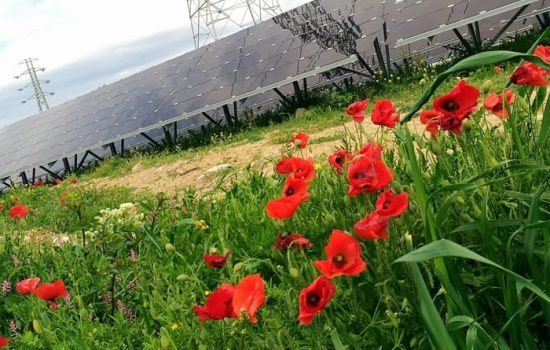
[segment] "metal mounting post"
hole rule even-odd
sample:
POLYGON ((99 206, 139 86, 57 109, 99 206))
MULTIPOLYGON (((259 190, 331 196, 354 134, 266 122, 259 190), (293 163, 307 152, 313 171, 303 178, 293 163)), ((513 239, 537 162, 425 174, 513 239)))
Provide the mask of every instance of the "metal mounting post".
POLYGON ((488 47, 491 47, 499 38, 509 27, 525 10, 528 6, 529 5, 524 5, 519 9, 497 33, 488 43, 488 47))

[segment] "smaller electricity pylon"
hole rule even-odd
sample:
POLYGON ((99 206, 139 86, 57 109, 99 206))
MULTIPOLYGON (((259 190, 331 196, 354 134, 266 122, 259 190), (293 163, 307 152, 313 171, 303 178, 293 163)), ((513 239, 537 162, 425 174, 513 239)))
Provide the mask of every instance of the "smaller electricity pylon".
POLYGON ((21 101, 21 103, 25 103, 30 100, 35 99, 37 103, 39 111, 41 112, 46 109, 50 109, 46 98, 47 95, 54 95, 54 92, 44 92, 41 85, 42 83, 46 84, 50 82, 49 80, 42 80, 38 78, 37 71, 45 71, 45 68, 39 67, 38 68, 34 66, 33 62, 37 60, 36 58, 27 58, 20 62, 20 65, 25 65, 26 69, 19 75, 15 76, 16 80, 24 76, 24 75, 28 75, 31 81, 24 86, 18 89, 18 91, 23 91, 26 87, 32 86, 34 94, 25 100, 21 101))

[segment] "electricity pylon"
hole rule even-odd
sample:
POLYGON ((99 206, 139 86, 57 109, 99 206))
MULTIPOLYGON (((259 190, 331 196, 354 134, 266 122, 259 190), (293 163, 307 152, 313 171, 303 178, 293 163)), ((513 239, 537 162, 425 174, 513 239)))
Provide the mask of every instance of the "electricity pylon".
POLYGON ((222 37, 227 34, 227 31, 237 27, 242 29, 283 13, 278 0, 187 0, 188 9, 192 28, 195 47, 197 48, 222 37))
POLYGON ((54 95, 54 92, 44 92, 41 85, 42 83, 46 84, 50 82, 49 80, 42 80, 38 78, 37 71, 45 71, 45 68, 40 67, 38 68, 34 67, 33 62, 37 60, 36 58, 27 58, 20 62, 20 65, 25 65, 26 69, 20 74, 14 77, 17 79, 29 74, 30 82, 24 86, 18 89, 18 91, 22 91, 29 86, 32 86, 34 94, 25 100, 21 101, 21 103, 25 103, 31 99, 35 99, 37 103, 39 111, 41 112, 46 109, 49 109, 49 106, 45 96, 50 95, 54 95))

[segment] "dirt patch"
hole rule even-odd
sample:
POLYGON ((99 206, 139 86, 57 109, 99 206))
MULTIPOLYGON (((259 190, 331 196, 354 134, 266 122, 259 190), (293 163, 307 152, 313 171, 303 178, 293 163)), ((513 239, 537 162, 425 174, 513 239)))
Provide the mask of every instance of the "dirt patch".
MULTIPOLYGON (((155 193, 163 192, 172 197, 186 188, 192 187, 201 192, 216 186, 222 178, 227 181, 236 177, 241 169, 249 166, 255 169, 261 169, 265 175, 273 173, 273 163, 282 157, 285 145, 271 143, 267 134, 263 140, 239 145, 220 146, 204 154, 186 159, 180 159, 173 162, 151 167, 144 167, 142 163, 137 163, 128 174, 115 178, 103 178, 90 181, 91 186, 108 187, 122 186, 137 190, 143 190, 155 193)), ((316 143, 311 146, 307 156, 317 157, 326 156, 341 145, 340 139, 316 143)), ((344 125, 309 134, 311 140, 317 140, 342 135, 346 130, 355 131, 354 122, 349 122, 344 125)), ((367 122, 363 124, 367 135, 374 135, 380 128, 367 122)), ((423 126, 416 121, 411 123, 411 129, 416 132, 422 132, 423 126)), ((289 140, 293 135, 288 135, 289 140)))

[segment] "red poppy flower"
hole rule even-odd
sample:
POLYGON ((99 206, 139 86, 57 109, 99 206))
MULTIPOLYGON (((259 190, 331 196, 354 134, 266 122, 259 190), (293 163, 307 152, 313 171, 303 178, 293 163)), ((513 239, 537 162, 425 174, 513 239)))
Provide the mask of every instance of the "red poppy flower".
POLYGON ((38 277, 35 277, 27 279, 21 281, 16 284, 16 290, 22 295, 27 295, 32 293, 36 288, 40 282, 40 278, 38 277))
POLYGON ((280 251, 286 251, 291 245, 297 249, 301 250, 302 249, 311 248, 312 244, 310 240, 297 233, 292 234, 287 232, 279 234, 276 238, 276 242, 272 247, 280 251))
POLYGON ((377 100, 371 115, 371 119, 374 124, 386 126, 392 128, 394 128, 399 120, 399 114, 396 113, 396 110, 391 100, 387 99, 383 99, 381 100, 377 100))
POLYGON ((315 177, 315 172, 313 159, 307 159, 300 158, 290 157, 283 159, 276 164, 276 172, 283 175, 293 174, 295 178, 299 178, 309 182, 315 177))
POLYGON ((494 72, 497 73, 497 74, 502 72, 502 68, 498 66, 495 66, 494 68, 494 72))
POLYGON ((324 276, 320 276, 315 279, 311 285, 303 289, 302 290, 299 297, 299 320, 301 325, 308 325, 312 323, 315 316, 321 313, 334 296, 336 288, 332 281, 324 276))
POLYGON ((51 308, 55 310, 57 306, 55 299, 60 298, 65 298, 68 296, 68 292, 65 287, 65 285, 63 281, 59 279, 52 283, 43 283, 38 286, 33 292, 39 298, 50 302, 51 308))
POLYGON ((299 147, 303 149, 306 148, 309 140, 309 138, 306 134, 302 132, 298 132, 290 141, 290 142, 295 144, 298 148, 299 147))
POLYGON ((70 181, 70 184, 74 184, 73 185, 78 183, 78 180, 76 178, 72 178, 70 181))
POLYGON ((484 101, 484 106, 494 114, 498 116, 499 118, 504 119, 508 119, 509 115, 508 109, 504 108, 503 101, 505 96, 508 105, 514 104, 515 99, 515 95, 512 90, 506 88, 502 94, 498 94, 492 93, 488 95, 484 101))
POLYGON ((62 180, 58 178, 55 178, 54 180, 55 184, 59 185, 60 184, 62 183, 62 180))
POLYGON ((328 156, 328 161, 329 163, 332 167, 338 174, 342 174, 343 172, 343 167, 346 162, 351 160, 353 158, 353 154, 349 151, 341 149, 336 151, 332 154, 333 155, 328 156))
POLYGON ((437 137, 439 133, 439 130, 440 120, 444 117, 443 114, 437 111, 433 110, 425 110, 427 111, 422 111, 420 114, 420 122, 426 125, 426 130, 432 134, 433 136, 437 137))
POLYGON ((542 86, 547 86, 547 79, 548 71, 530 62, 525 62, 512 73, 510 80, 513 84, 519 85, 542 86))
POLYGON ((8 213, 10 217, 16 220, 20 220, 22 219, 28 214, 29 210, 28 208, 22 205, 16 205, 12 207, 11 207, 8 213))
POLYGON ((315 267, 327 277, 331 278, 342 275, 349 275, 347 276, 357 275, 364 271, 367 265, 361 258, 361 247, 358 241, 351 236, 344 232, 339 230, 333 230, 328 245, 325 247, 325 251, 328 257, 328 260, 320 261, 315 261, 315 267))
POLYGON ((364 114, 365 111, 369 102, 369 99, 365 99, 365 100, 352 103, 347 109, 346 113, 353 118, 354 121, 358 123, 362 123, 363 122, 365 117, 364 114))
POLYGON ((382 153, 383 149, 381 145, 375 142, 371 141, 363 146, 358 152, 357 154, 361 154, 374 159, 381 161, 382 159, 382 153))
POLYGON ((4 337, 5 336, 0 336, 0 348, 8 346, 9 344, 8 338, 4 337))
POLYGON ((549 63, 550 65, 550 46, 539 45, 533 52, 533 55, 537 56, 547 63, 549 63))
POLYGON ((203 259, 206 265, 212 268, 220 268, 224 267, 227 261, 231 254, 230 252, 229 252, 224 255, 214 254, 208 254, 203 257, 203 259))
POLYGON ((385 217, 396 217, 402 214, 407 210, 408 204, 408 195, 406 191, 398 195, 395 194, 391 189, 382 193, 378 198, 376 204, 376 214, 385 217))
POLYGON ((448 118, 454 118, 461 120, 468 116, 477 106, 477 100, 480 94, 479 90, 475 87, 467 84, 463 79, 447 94, 439 97, 433 102, 433 108, 448 118))
POLYGON ((379 159, 369 157, 365 155, 362 155, 348 165, 348 173, 347 173, 349 185, 348 195, 355 197, 362 193, 373 193, 378 191, 389 185, 391 183, 393 176, 393 172, 379 159))
POLYGON ((4 205, 0 204, 0 211, 4 209, 6 207, 4 205))
POLYGON ((366 239, 372 240, 381 239, 386 239, 388 235, 387 228, 389 224, 389 217, 383 217, 375 213, 371 213, 366 215, 366 216, 355 224, 353 228, 355 233, 361 238, 366 239))
POLYGON ((298 195, 302 193, 306 193, 308 189, 308 184, 305 180, 297 178, 293 176, 289 176, 285 181, 284 188, 283 186, 282 198, 287 197, 295 195, 298 195))
POLYGON ((275 219, 279 219, 283 220, 292 217, 297 210, 300 204, 309 198, 309 194, 304 192, 293 195, 269 201, 266 206, 265 209, 269 217, 275 219))
POLYGON ((200 321, 204 322, 208 320, 219 320, 225 318, 234 318, 237 316, 233 310, 233 306, 232 304, 234 292, 234 287, 229 284, 222 284, 219 288, 208 296, 205 306, 195 305, 194 310, 195 314, 199 317, 200 321))
POLYGON ((265 302, 265 283, 259 274, 254 274, 243 278, 239 284, 235 288, 232 304, 233 306, 233 310, 237 315, 241 315, 245 310, 248 315, 250 322, 254 324, 257 323, 256 312, 262 307, 265 302))

